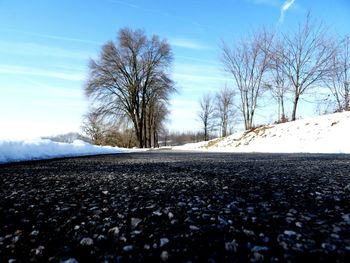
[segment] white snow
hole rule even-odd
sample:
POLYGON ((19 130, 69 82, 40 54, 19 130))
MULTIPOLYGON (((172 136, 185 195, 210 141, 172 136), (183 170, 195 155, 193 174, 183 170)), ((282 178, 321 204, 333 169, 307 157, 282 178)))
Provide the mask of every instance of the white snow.
POLYGON ((174 147, 172 149, 181 150, 188 150, 228 152, 253 152, 298 153, 350 153, 350 142, 349 138, 350 126, 350 112, 344 112, 310 118, 282 124, 269 125, 258 128, 253 131, 236 133, 225 138, 220 138, 212 140, 208 142, 203 142, 174 147))
POLYGON ((131 152, 127 149, 107 146, 97 146, 86 143, 80 140, 76 140, 72 143, 64 143, 54 142, 50 140, 46 139, 34 139, 30 140, 23 140, 19 141, 7 140, 0 140, 0 163, 4 163, 21 161, 45 159, 65 157, 79 156, 99 154, 110 154, 114 153, 131 152))

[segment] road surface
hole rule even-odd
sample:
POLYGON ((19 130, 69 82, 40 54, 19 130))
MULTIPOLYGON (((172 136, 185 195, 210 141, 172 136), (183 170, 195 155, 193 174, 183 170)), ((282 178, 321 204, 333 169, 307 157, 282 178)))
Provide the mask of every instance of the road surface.
POLYGON ((350 155, 344 155, 196 153, 156 151, 139 153, 85 157, 0 165, 0 262, 145 262, 298 262, 302 260, 310 262, 350 262, 350 155))

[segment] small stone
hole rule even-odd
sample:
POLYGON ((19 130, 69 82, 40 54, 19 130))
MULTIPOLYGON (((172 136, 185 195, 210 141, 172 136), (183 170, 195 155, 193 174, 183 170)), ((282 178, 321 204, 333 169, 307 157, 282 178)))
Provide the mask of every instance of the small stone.
POLYGON ((295 224, 297 227, 302 228, 303 226, 301 222, 296 222, 295 224))
POLYGON ((191 230, 196 231, 200 230, 200 228, 194 225, 190 225, 189 227, 191 230))
POLYGON ((85 237, 87 238, 83 238, 80 242, 80 245, 85 246, 89 246, 93 245, 94 242, 92 241, 94 240, 88 237, 85 237))
POLYGON ((145 250, 149 250, 151 248, 149 244, 145 244, 144 247, 145 250))
POLYGON ((132 228, 136 228, 142 221, 141 219, 137 218, 131 218, 131 226, 132 228))
POLYGON ((250 230, 245 229, 242 231, 246 234, 245 235, 249 236, 253 236, 256 234, 254 232, 250 230))
POLYGON ((168 213, 168 217, 171 221, 172 218, 174 218, 174 214, 171 212, 168 213))
POLYGON ((107 237, 101 234, 102 235, 98 235, 97 237, 97 241, 102 241, 107 240, 107 237))
POLYGON ((108 233, 113 236, 116 237, 118 237, 120 232, 119 228, 118 227, 114 227, 110 229, 109 229, 108 233))
POLYGON ((80 228, 79 224, 78 226, 77 224, 75 227, 74 225, 74 230, 79 230, 80 228))
POLYGON ((14 243, 17 243, 20 237, 21 236, 14 236, 12 239, 13 244, 14 243))
POLYGON ((254 262, 260 262, 264 261, 264 256, 261 254, 257 252, 254 252, 252 260, 254 262))
POLYGON ((161 238, 160 241, 160 247, 162 247, 167 244, 169 243, 169 239, 167 238, 161 238))
POLYGON ((230 242, 225 242, 225 250, 227 251, 231 251, 236 253, 238 249, 238 245, 239 246, 237 242, 235 241, 237 240, 233 240, 230 242))
POLYGON ((265 246, 254 246, 251 250, 252 252, 256 252, 267 251, 269 250, 269 248, 265 246))
POLYGON ((321 246, 323 248, 330 251, 334 251, 336 248, 337 247, 333 244, 327 243, 322 243, 321 246))
POLYGON ((74 258, 70 258, 66 260, 61 260, 60 263, 80 263, 74 258))
POLYGON ((290 236, 294 236, 299 235, 295 232, 296 231, 286 230, 284 232, 285 235, 292 237, 290 236))
POLYGON ((123 251, 128 252, 132 251, 133 250, 133 246, 132 245, 128 245, 123 247, 123 251))
POLYGON ((106 190, 101 192, 104 193, 102 194, 106 195, 110 192, 106 190))
POLYGON ((34 251, 36 256, 38 256, 42 255, 42 253, 45 248, 44 246, 39 246, 39 247, 34 250, 36 251, 34 251))
POLYGON ((31 232, 30 235, 31 236, 37 236, 39 233, 39 231, 35 230, 31 232))
POLYGON ((165 262, 169 259, 169 253, 166 251, 162 251, 161 255, 160 256, 161 260, 165 262))
POLYGON ((135 230, 130 233, 133 235, 138 235, 142 233, 142 231, 140 230, 135 230))
POLYGON ((160 216, 163 214, 159 211, 155 211, 154 210, 153 215, 160 216))
POLYGON ((342 217, 344 221, 348 224, 350 224, 350 214, 344 214, 342 217))

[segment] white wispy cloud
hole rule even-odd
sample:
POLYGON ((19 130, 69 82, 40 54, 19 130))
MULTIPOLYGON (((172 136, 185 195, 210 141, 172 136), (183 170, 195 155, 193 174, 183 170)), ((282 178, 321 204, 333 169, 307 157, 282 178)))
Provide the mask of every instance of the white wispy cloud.
POLYGON ((96 55, 91 52, 80 50, 74 50, 57 47, 44 45, 35 43, 27 42, 2 41, 0 42, 0 52, 7 54, 14 54, 24 56, 32 56, 39 57, 37 56, 43 57, 41 56, 50 57, 58 57, 78 59, 86 60, 94 55, 96 55))
POLYGON ((278 23, 278 24, 282 24, 283 23, 285 14, 292 5, 294 4, 295 0, 286 0, 281 7, 280 13, 280 17, 278 23))
POLYGON ((170 38, 169 41, 171 45, 178 47, 190 49, 197 50, 203 50, 210 49, 210 47, 206 45, 193 40, 180 38, 170 38))
POLYGON ((103 44, 97 41, 85 39, 73 38, 64 36, 47 34, 38 33, 29 31, 25 31, 12 29, 7 29, 1 28, 0 31, 15 33, 22 34, 20 35, 25 35, 37 37, 49 39, 66 41, 71 42, 75 42, 89 44, 98 45, 100 45, 103 44))
POLYGON ((0 65, 0 73, 3 74, 21 75, 24 76, 34 76, 52 78, 75 81, 80 81, 84 80, 85 76, 83 74, 79 73, 68 73, 43 69, 34 68, 10 65, 0 65))
POLYGON ((247 1, 254 4, 262 5, 275 6, 279 6, 279 1, 277 0, 245 0, 247 1))

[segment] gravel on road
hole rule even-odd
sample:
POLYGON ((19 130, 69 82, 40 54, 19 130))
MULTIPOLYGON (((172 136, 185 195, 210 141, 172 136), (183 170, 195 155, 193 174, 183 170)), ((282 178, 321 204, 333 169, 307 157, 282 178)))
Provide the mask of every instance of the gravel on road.
POLYGON ((85 157, 0 165, 0 262, 175 262, 298 262, 302 261, 317 262, 350 262, 350 155, 288 154, 250 154, 202 153, 154 151, 139 153, 85 157))

